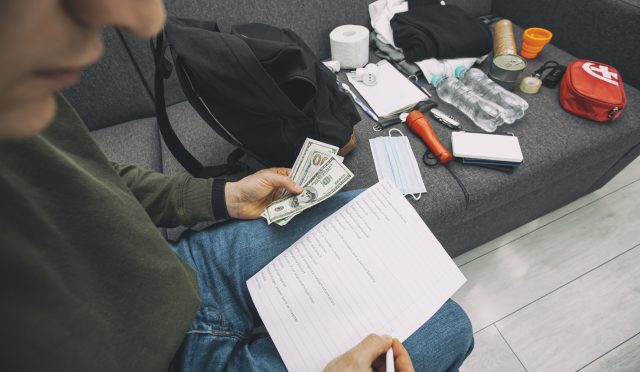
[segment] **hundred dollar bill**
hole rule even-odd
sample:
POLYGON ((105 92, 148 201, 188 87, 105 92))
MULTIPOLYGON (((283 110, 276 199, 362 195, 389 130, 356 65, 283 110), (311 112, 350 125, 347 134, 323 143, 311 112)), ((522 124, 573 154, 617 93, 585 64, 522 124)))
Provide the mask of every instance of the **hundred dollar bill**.
MULTIPOLYGON (((318 151, 314 151, 310 158, 311 162, 307 166, 302 168, 302 181, 298 184, 305 184, 310 179, 331 156, 331 155, 318 151)), ((298 214, 302 212, 302 211, 288 217, 274 222, 280 226, 284 226, 285 225, 298 214)), ((333 155, 341 164, 344 160, 344 158, 338 155, 333 155)))
MULTIPOLYGON (((293 179, 297 184, 301 185, 312 176, 322 163, 332 155, 337 154, 339 149, 338 147, 309 138, 306 139, 289 173, 289 177, 293 179), (314 169, 311 173, 307 168, 314 165, 314 169), (308 178, 305 180, 301 179, 304 175, 308 178), (320 164, 315 165, 321 160, 320 164)), ((274 200, 281 200, 289 197, 292 195, 284 190, 275 196, 274 200)), ((272 222, 267 218, 266 210, 260 215, 267 219, 268 224, 272 222)))
POLYGON ((267 220, 271 223, 294 215, 306 209, 323 201, 336 193, 347 183, 353 178, 353 173, 337 158, 333 156, 327 160, 307 183, 303 185, 303 191, 300 195, 291 196, 285 199, 277 201, 271 204, 266 208, 267 216, 267 220))
POLYGON ((300 181, 295 180, 293 181, 299 182, 300 185, 303 185, 311 179, 324 163, 332 156, 335 156, 342 164, 343 158, 334 154, 322 151, 323 150, 313 150, 302 165, 300 169, 298 179, 299 177, 300 181))
POLYGON ((303 184, 299 174, 304 170, 302 167, 304 163, 306 167, 309 163, 309 159, 315 152, 320 152, 332 155, 337 153, 339 149, 338 147, 328 144, 309 138, 307 138, 304 143, 297 158, 292 167, 289 175, 293 180, 299 184, 303 184))

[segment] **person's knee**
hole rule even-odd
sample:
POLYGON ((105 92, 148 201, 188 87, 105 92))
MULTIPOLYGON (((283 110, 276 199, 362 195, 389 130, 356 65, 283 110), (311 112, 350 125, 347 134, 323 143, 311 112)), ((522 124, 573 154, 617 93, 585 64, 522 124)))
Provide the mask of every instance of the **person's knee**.
POLYGON ((469 318, 466 313, 457 303, 452 300, 449 300, 451 323, 457 326, 452 327, 451 344, 454 350, 450 350, 464 359, 470 354, 473 349, 474 345, 473 329, 469 318))
POLYGON ((457 371, 473 348, 474 343, 471 322, 462 308, 452 300, 448 300, 422 327, 403 343, 410 354, 416 370, 425 371, 457 371))

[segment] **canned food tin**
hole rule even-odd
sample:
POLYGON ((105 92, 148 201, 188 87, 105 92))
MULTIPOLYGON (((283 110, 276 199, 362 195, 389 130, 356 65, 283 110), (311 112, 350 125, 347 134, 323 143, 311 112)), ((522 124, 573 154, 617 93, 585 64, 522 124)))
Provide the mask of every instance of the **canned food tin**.
POLYGON ((513 91, 515 91, 514 90, 518 84, 518 82, 517 80, 513 81, 503 81, 490 76, 491 79, 499 85, 506 89, 506 90, 513 91))
POLYGON ((514 82, 518 80, 520 74, 526 67, 526 61, 521 57, 517 55, 499 55, 494 57, 489 72, 489 76, 496 81, 509 82, 514 82))

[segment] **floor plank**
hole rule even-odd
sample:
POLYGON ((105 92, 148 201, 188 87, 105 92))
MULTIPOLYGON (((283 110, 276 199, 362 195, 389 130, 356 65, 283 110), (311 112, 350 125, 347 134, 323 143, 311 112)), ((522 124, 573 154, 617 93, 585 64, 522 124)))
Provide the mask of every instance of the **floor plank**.
POLYGON ((618 191, 561 218, 492 252, 461 266, 462 271, 469 281, 452 297, 468 312, 475 330, 479 330, 518 310, 634 246, 640 243, 640 234, 637 229, 640 224, 640 182, 635 182, 618 191))
POLYGON ((574 371, 588 364, 595 356, 603 354, 640 332, 640 244, 634 248, 521 310, 496 323, 497 328, 528 371, 574 371))
POLYGON ((526 371, 523 367, 502 337, 495 326, 490 326, 479 332, 474 335, 475 341, 475 345, 474 350, 461 367, 460 372, 507 372, 526 371))
POLYGON ((572 212, 606 196, 636 181, 640 180, 640 156, 630 164, 604 186, 600 189, 594 192, 584 196, 571 203, 499 237, 463 254, 454 258, 454 261, 459 267, 503 246, 556 220, 572 212))
POLYGON ((635 372, 640 371, 640 334, 637 334, 636 336, 606 354, 579 371, 583 372, 635 372))

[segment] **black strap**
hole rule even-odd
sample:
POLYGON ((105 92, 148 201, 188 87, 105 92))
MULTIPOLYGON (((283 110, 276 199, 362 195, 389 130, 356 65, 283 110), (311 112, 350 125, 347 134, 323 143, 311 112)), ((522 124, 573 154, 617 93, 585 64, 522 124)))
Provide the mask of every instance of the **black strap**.
POLYGON ((234 149, 229 155, 226 162, 228 163, 214 166, 205 166, 200 170, 199 178, 213 178, 225 175, 233 175, 233 177, 224 177, 228 179, 238 179, 250 174, 250 170, 248 166, 240 161, 240 160, 245 153, 242 149, 234 149))
POLYGON ((156 115, 160 131, 165 143, 178 162, 193 176, 201 178, 210 178, 234 174, 250 174, 247 166, 239 161, 242 156, 248 154, 265 166, 269 166, 268 162, 247 149, 229 133, 202 102, 195 92, 192 86, 185 86, 192 83, 190 79, 168 42, 166 44, 164 30, 155 38, 155 45, 151 42, 151 48, 154 54, 155 70, 154 78, 155 104, 156 115), (168 78, 174 69, 179 78, 182 89, 189 102, 203 119, 225 140, 237 147, 229 156, 226 163, 214 166, 204 166, 186 149, 177 136, 170 123, 166 110, 166 104, 164 92, 164 79, 168 78), (167 48, 169 48, 175 63, 175 67, 165 55, 167 48))
POLYGON ((165 143, 170 151, 178 161, 188 172, 194 176, 199 177, 204 166, 184 147, 171 126, 166 110, 166 105, 164 91, 164 79, 171 74, 172 66, 170 61, 165 57, 165 53, 167 46, 164 42, 164 30, 157 35, 156 39, 155 48, 152 40, 152 49, 154 54, 155 70, 154 78, 155 106, 156 116, 160 131, 165 143))

